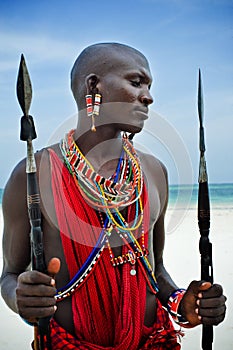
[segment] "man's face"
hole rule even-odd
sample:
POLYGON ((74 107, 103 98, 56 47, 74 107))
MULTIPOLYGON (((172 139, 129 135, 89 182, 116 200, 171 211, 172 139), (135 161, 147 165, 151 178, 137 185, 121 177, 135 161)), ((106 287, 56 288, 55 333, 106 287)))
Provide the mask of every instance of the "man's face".
POLYGON ((153 101, 150 92, 150 88, 152 79, 149 67, 147 62, 143 57, 136 53, 134 54, 131 52, 117 57, 113 61, 112 68, 101 78, 98 86, 99 91, 102 95, 101 116, 104 116, 104 121, 110 124, 117 129, 121 131, 125 131, 135 133, 140 132, 144 125, 144 121, 148 118, 148 107, 153 101))

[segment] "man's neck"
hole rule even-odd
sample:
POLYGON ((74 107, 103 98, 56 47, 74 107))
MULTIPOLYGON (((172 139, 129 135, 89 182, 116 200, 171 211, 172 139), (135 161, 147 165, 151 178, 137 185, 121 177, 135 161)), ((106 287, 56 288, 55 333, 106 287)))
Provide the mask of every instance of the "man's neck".
POLYGON ((122 151, 122 140, 120 132, 115 132, 111 126, 101 126, 97 128, 96 133, 89 130, 85 133, 80 132, 84 130, 78 127, 74 134, 74 139, 83 154, 92 165, 97 172, 106 177, 111 176, 115 170, 122 151))

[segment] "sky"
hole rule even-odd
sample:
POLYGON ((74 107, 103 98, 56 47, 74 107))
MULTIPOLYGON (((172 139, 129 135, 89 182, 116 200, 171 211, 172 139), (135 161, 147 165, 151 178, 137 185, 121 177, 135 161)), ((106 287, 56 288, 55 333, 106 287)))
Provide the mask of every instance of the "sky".
POLYGON ((16 81, 21 52, 25 57, 33 88, 33 96, 30 113, 34 118, 38 137, 34 143, 35 150, 40 149, 50 143, 58 127, 76 115, 76 106, 70 90, 70 71, 77 56, 86 46, 98 42, 120 42, 137 48, 148 58, 153 77, 152 94, 154 98, 151 115, 143 133, 135 138, 135 142, 143 146, 162 160, 168 169, 170 183, 197 183, 199 160, 198 137, 197 90, 198 68, 202 71, 204 95, 204 119, 206 143, 206 156, 209 179, 211 183, 233 182, 233 163, 232 159, 233 139, 233 0, 155 0, 81 1, 77 0, 63 1, 25 1, 1 0, 0 5, 0 116, 1 120, 0 139, 0 187, 4 187, 12 169, 26 154, 26 144, 19 140, 19 122, 22 114, 16 96, 16 81))

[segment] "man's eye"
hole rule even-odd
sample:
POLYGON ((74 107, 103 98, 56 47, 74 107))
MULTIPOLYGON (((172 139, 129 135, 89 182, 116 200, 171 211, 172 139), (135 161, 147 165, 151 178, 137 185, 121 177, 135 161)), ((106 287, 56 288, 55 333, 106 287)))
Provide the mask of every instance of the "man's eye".
POLYGON ((141 81, 139 80, 132 80, 131 83, 134 87, 140 87, 141 85, 141 81))

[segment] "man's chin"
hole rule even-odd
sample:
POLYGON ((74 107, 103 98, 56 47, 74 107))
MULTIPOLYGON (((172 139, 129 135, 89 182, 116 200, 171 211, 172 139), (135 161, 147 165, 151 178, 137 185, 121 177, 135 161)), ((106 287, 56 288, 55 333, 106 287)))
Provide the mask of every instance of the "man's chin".
POLYGON ((144 125, 140 126, 126 125, 124 125, 124 128, 123 126, 122 131, 132 134, 136 134, 142 131, 144 125))

